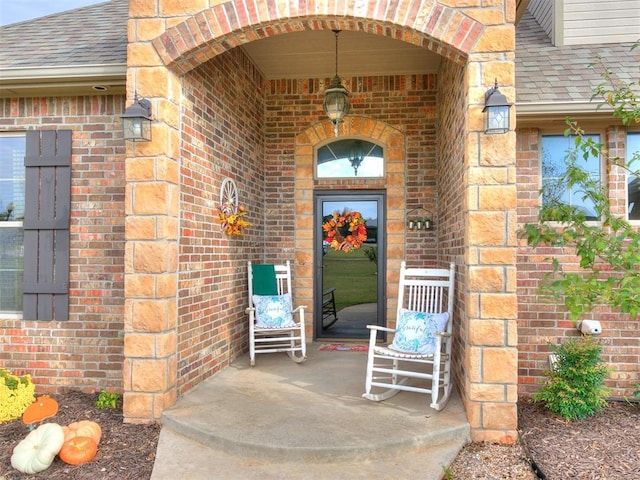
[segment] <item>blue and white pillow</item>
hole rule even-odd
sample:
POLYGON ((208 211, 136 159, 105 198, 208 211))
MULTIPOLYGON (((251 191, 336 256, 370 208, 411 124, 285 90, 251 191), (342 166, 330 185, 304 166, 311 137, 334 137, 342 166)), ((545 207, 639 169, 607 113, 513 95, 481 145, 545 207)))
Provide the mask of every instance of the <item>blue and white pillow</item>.
POLYGON ((263 328, 285 328, 292 327, 296 325, 293 319, 292 312, 292 303, 290 294, 284 294, 284 295, 264 296, 254 294, 252 298, 255 309, 256 317, 256 327, 263 328))
POLYGON ((401 309, 397 324, 395 336, 389 347, 399 351, 424 355, 432 355, 435 351, 435 333, 444 331, 449 317, 448 312, 435 314, 401 309))

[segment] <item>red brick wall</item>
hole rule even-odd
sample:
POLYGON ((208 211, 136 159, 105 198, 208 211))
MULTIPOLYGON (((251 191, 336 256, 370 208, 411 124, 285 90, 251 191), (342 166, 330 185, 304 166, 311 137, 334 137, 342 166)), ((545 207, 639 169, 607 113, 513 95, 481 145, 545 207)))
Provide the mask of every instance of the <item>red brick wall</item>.
MULTIPOLYGON (((178 388, 182 393, 226 365, 246 349, 246 260, 263 261, 290 260, 295 263, 293 225, 284 220, 295 214, 295 137, 310 125, 325 120, 322 105, 325 79, 264 81, 242 53, 235 49, 192 71, 185 77, 182 106, 181 191, 181 217, 178 331, 178 388), (240 194, 240 203, 247 207, 249 221, 254 224, 243 236, 231 239, 222 234, 215 222, 220 183, 226 176, 235 180, 240 194)), ((353 114, 375 117, 407 133, 407 189, 414 200, 435 212, 435 142, 435 110, 436 80, 434 75, 347 79, 347 86, 352 92, 353 114)), ((407 243, 411 248, 410 257, 413 262, 436 262, 437 252, 434 232, 410 233, 407 243)), ((356 179, 352 180, 322 180, 320 188, 384 188, 385 180, 356 179)))
MULTIPOLYGON (((552 270, 549 258, 557 258, 565 267, 579 270, 578 260, 571 251, 548 247, 543 247, 533 250, 521 239, 518 254, 518 267, 517 284, 519 313, 518 317, 519 361, 519 391, 521 395, 532 395, 545 378, 543 373, 548 367, 549 343, 557 345, 566 339, 580 335, 572 322, 568 319, 564 307, 546 300, 539 295, 539 287, 544 274, 552 270)), ((612 371, 605 382, 612 390, 613 396, 631 396, 635 389, 634 385, 640 383, 640 322, 619 314, 605 306, 584 317, 601 321, 603 332, 597 339, 603 347, 603 360, 611 365, 612 371)), ((536 221, 538 212, 540 180, 540 158, 541 134, 538 129, 531 128, 517 130, 518 223, 521 228, 527 223, 536 221)), ((626 211, 626 178, 621 169, 614 167, 605 171, 607 184, 610 189, 613 211, 623 216, 626 211)), ((609 150, 610 155, 624 158, 624 131, 616 126, 608 129, 595 130, 604 132, 601 140, 609 150)))
MULTIPOLYGON (((350 92, 351 114, 383 122, 406 134, 406 179, 407 211, 420 204, 435 213, 436 197, 436 79, 436 75, 408 75, 388 77, 363 77, 343 78, 343 84, 350 92)), ((294 137, 312 124, 327 120, 322 108, 324 90, 328 87, 329 79, 308 79, 304 80, 278 80, 269 82, 266 103, 266 124, 265 167, 268 173, 266 198, 269 218, 280 218, 291 216, 295 199, 294 184, 294 137)), ((407 232, 405 245, 408 258, 414 263, 435 264, 438 258, 436 230, 407 232)), ((328 179, 314 180, 314 188, 323 190, 340 189, 387 189, 386 179, 328 179)), ((266 255, 276 258, 284 254, 292 258, 294 241, 293 235, 266 236, 266 255)))
POLYGON ((123 96, 95 96, 87 97, 0 99, 0 131, 22 131, 36 129, 69 129, 73 130, 71 199, 70 304, 69 321, 47 322, 2 318, 0 324, 0 364, 20 374, 31 373, 38 393, 52 393, 69 389, 91 392, 103 389, 122 390, 123 339, 118 335, 123 329, 124 213, 124 143, 122 139, 120 115, 123 111, 124 100, 123 96))
POLYGON ((465 155, 464 133, 466 128, 464 115, 460 114, 466 107, 466 91, 464 87, 464 68, 452 62, 443 60, 440 75, 440 88, 438 96, 438 169, 437 173, 438 185, 437 211, 440 236, 439 241, 441 259, 443 264, 456 263, 456 290, 454 334, 454 376, 459 386, 465 377, 462 366, 465 356, 465 349, 468 328, 465 316, 467 310, 464 305, 465 279, 466 273, 464 265, 465 222, 463 214, 465 155))
POLYGON ((264 159, 264 104, 261 75, 241 51, 237 49, 219 56, 189 73, 183 81, 181 157, 179 279, 178 322, 178 385, 181 393, 188 390, 223 367, 248 349, 248 318, 244 311, 248 305, 247 290, 247 260, 263 261, 265 203, 263 197, 265 172, 264 159), (239 203, 247 208, 247 220, 252 224, 241 237, 230 237, 223 234, 217 221, 221 183, 226 177, 235 180, 239 195, 239 203))

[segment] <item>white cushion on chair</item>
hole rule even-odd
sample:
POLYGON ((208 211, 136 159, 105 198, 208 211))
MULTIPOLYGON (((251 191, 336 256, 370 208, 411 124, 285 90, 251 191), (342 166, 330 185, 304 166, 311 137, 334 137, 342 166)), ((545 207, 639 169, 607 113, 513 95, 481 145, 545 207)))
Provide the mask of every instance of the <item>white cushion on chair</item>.
POLYGON ((252 299, 255 307, 256 319, 256 327, 261 328, 287 328, 296 326, 292 314, 292 303, 290 294, 267 296, 253 295, 252 299))
POLYGON ((401 309, 393 342, 388 347, 400 351, 428 355, 434 354, 435 349, 435 333, 445 329, 449 316, 447 312, 437 314, 401 309))

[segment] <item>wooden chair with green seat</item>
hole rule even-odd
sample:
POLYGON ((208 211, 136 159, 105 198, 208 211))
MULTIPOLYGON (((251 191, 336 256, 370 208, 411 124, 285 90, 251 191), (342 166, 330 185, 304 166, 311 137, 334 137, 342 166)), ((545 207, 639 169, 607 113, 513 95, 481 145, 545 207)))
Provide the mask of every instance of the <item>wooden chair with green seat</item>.
POLYGON ((290 261, 280 265, 266 264, 254 264, 249 260, 248 265, 248 283, 249 305, 246 311, 249 316, 250 344, 250 360, 251 366, 255 365, 256 354, 284 352, 296 363, 300 363, 306 360, 305 320, 304 315, 306 306, 300 306, 293 308, 290 261))

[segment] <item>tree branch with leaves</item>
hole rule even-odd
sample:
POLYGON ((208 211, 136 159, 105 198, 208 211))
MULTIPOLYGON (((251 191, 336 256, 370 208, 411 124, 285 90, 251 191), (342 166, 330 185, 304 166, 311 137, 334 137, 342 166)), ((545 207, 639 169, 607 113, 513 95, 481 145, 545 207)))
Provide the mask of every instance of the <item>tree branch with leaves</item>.
MULTIPOLYGON (((567 271, 556 256, 550 260, 553 270, 544 277, 541 286, 541 293, 565 304, 572 320, 576 320, 600 305, 609 305, 634 318, 640 313, 640 232, 625 219, 612 213, 608 188, 598 179, 594 179, 581 163, 591 157, 602 158, 606 162, 607 170, 614 165, 624 168, 631 175, 640 177, 638 167, 640 152, 632 152, 628 160, 610 156, 604 145, 585 133, 575 120, 567 119, 567 127, 564 134, 573 138, 574 142, 565 159, 566 169, 558 180, 568 188, 581 193, 583 201, 593 205, 598 221, 592 221, 582 209, 563 203, 559 195, 547 189, 557 189, 557 183, 543 186, 541 193, 545 201, 541 207, 538 222, 526 224, 520 234, 532 248, 543 246, 557 247, 574 253, 579 261, 580 271, 567 271)), ((638 103, 640 92, 640 81, 621 82, 601 57, 591 66, 599 69, 603 81, 594 91, 592 99, 600 99, 599 109, 608 105, 613 111, 612 115, 627 126, 640 123, 640 107, 638 103)))

